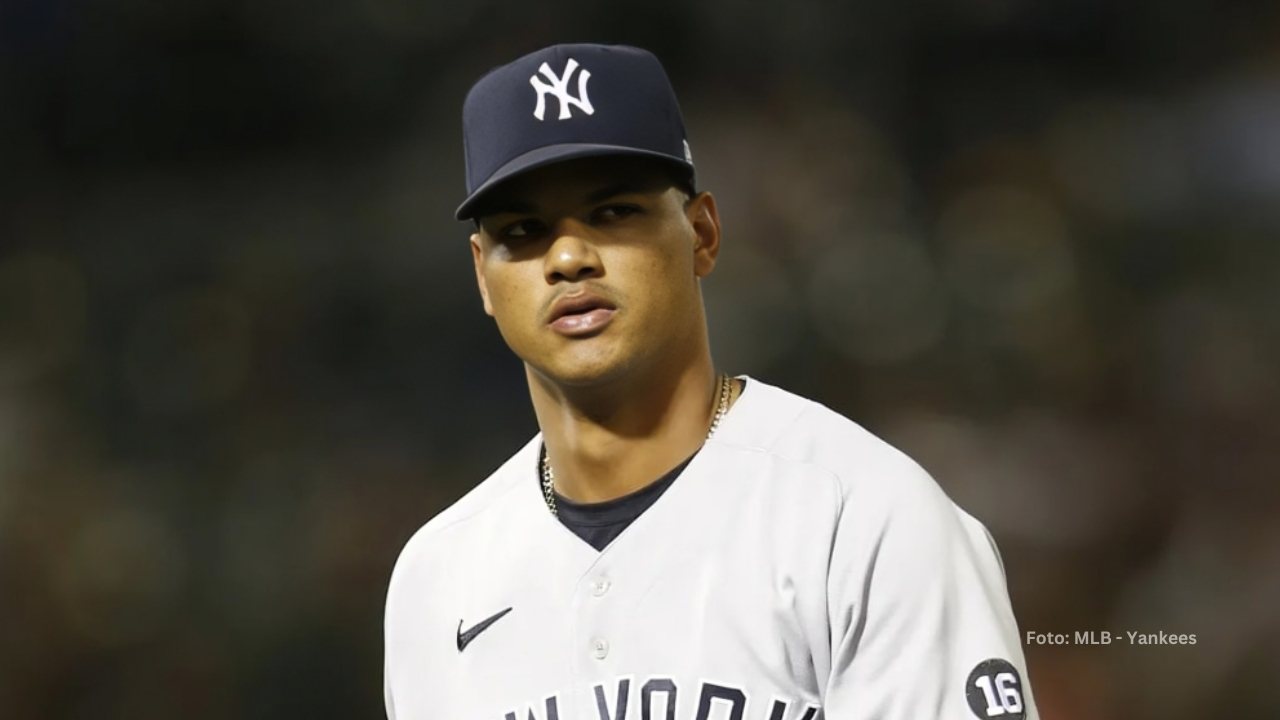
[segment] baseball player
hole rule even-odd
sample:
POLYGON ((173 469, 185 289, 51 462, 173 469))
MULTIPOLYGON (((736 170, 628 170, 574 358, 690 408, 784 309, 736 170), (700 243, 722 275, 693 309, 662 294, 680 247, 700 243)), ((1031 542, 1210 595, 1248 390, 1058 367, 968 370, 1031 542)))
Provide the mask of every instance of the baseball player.
POLYGON ((665 72, 653 54, 632 47, 577 44, 548 47, 493 70, 473 85, 463 109, 468 194, 456 217, 475 221, 470 243, 482 305, 523 365, 540 432, 474 489, 419 530, 405 546, 391 578, 385 614, 385 702, 390 720, 903 720, 1036 717, 999 556, 984 526, 955 506, 918 464, 841 415, 756 378, 727 375, 714 367, 699 282, 713 271, 722 242, 715 198, 698 188, 681 113, 665 72))

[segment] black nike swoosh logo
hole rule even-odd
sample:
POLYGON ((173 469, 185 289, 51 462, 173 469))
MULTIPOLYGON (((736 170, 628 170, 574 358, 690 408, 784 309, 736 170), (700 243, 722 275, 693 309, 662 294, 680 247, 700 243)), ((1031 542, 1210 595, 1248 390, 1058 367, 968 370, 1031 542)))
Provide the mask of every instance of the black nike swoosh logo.
POLYGON ((458 628, 457 641, 457 649, 460 652, 477 636, 489 627, 499 619, 511 611, 513 607, 509 607, 484 620, 463 632, 462 629, 462 620, 460 619, 458 628))

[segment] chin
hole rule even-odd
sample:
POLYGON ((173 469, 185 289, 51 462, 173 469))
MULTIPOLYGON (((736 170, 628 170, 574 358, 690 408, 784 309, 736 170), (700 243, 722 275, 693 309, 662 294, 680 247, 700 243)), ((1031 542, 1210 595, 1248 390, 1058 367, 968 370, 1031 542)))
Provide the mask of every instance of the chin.
POLYGON ((620 354, 593 348, 577 347, 559 353, 543 362, 525 361, 539 373, 558 385, 577 387, 588 387, 609 382, 625 374, 630 364, 620 354))
POLYGON ((558 385, 577 387, 589 387, 604 384, 622 375, 621 371, 616 367, 591 364, 591 365, 558 366, 547 369, 541 372, 558 385))

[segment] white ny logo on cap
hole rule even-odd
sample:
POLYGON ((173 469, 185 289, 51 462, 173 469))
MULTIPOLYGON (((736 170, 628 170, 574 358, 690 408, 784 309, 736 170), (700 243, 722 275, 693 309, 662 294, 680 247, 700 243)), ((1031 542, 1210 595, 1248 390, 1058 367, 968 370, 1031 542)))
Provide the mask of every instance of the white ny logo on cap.
POLYGON ((545 82, 535 74, 530 77, 530 83, 538 93, 536 106, 533 113, 540 122, 544 119, 546 97, 549 92, 559 101, 559 120, 569 119, 571 115, 570 105, 575 106, 589 116, 595 113, 586 92, 587 82, 591 72, 583 67, 578 75, 578 97, 570 96, 568 88, 569 81, 580 65, 571 57, 567 62, 562 77, 557 77, 546 62, 542 63, 538 72, 545 76, 550 83, 545 82))

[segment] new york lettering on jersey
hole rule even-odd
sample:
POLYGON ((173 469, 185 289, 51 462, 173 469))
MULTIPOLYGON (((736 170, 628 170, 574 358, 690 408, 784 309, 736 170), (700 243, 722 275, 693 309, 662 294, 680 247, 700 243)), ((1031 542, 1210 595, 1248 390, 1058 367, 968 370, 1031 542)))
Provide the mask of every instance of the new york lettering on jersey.
MULTIPOLYGON (((624 720, 629 717, 644 720, 684 719, 713 720, 728 718, 735 720, 819 720, 821 708, 813 704, 796 702, 773 697, 766 703, 752 704, 749 695, 742 689, 703 681, 692 695, 696 700, 692 705, 682 706, 693 710, 693 715, 680 714, 680 687, 670 678, 651 678, 640 684, 636 693, 632 692, 634 678, 620 677, 609 687, 599 683, 592 688, 596 703, 596 713, 589 716, 593 720, 624 720), (759 706, 760 714, 750 712, 759 706)), ((561 701, 558 695, 544 699, 540 705, 530 704, 523 708, 505 713, 502 720, 568 720, 559 712, 561 701)))

